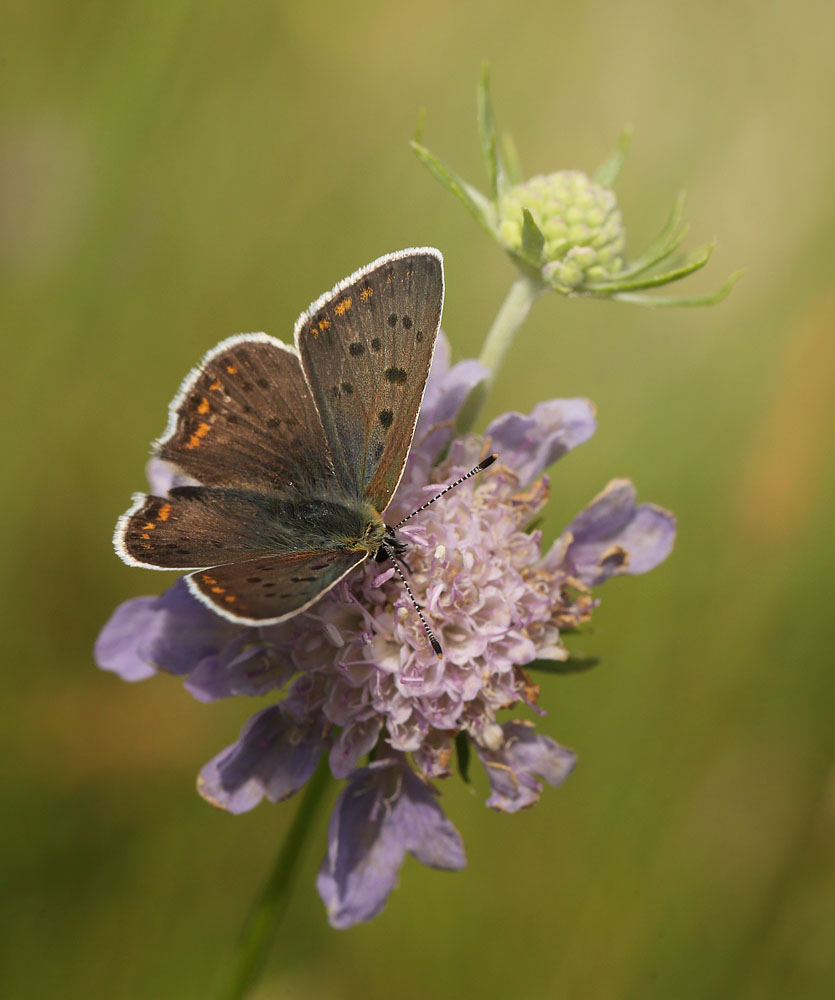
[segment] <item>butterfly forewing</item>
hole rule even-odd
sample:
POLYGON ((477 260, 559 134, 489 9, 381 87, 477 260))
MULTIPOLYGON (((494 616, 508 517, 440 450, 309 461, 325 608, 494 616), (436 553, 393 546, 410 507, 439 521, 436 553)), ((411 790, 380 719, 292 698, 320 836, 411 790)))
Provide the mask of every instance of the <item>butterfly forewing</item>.
POLYGON ((284 489, 332 486, 332 463, 315 406, 295 350, 263 334, 249 334, 230 338, 213 349, 187 378, 171 407, 169 429, 156 445, 156 453, 202 483, 237 486, 245 485, 284 489))
POLYGON ((417 249, 389 255, 353 275, 311 306, 296 324, 296 338, 302 365, 324 428, 339 483, 353 496, 369 500, 379 512, 385 509, 399 481, 409 449, 428 374, 441 317, 444 290, 441 254, 434 249, 417 249))
POLYGON ((279 621, 294 615, 312 603, 366 557, 368 553, 333 550, 322 552, 306 552, 264 557, 236 564, 218 566, 195 573, 187 579, 189 587, 196 596, 222 614, 235 620, 261 624, 279 621))

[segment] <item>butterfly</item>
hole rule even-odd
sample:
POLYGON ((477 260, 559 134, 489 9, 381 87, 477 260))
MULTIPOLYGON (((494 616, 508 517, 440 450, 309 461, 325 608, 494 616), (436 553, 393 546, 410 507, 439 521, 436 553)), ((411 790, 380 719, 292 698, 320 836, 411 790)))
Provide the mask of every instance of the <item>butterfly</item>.
MULTIPOLYGON (((442 253, 432 248, 415 248, 385 255, 345 279, 307 308, 295 325, 295 348, 262 333, 236 335, 221 342, 189 373, 170 406, 167 430, 154 444, 154 455, 177 468, 198 485, 176 485, 164 496, 135 494, 131 508, 119 518, 113 538, 116 551, 127 564, 162 570, 185 570, 191 594, 225 618, 247 625, 277 624, 307 609, 367 558, 399 558, 406 547, 382 518, 402 476, 422 402, 440 323, 444 296, 442 253)), ((434 650, 440 656, 440 646, 421 615, 434 650)))

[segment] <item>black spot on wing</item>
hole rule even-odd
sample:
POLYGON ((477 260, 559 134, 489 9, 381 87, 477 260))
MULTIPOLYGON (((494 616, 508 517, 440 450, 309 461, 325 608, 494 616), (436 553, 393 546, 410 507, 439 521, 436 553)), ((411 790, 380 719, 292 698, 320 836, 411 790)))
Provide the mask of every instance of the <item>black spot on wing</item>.
POLYGON ((393 411, 389 409, 383 409, 378 416, 379 422, 383 428, 388 429, 391 425, 394 418, 393 411))

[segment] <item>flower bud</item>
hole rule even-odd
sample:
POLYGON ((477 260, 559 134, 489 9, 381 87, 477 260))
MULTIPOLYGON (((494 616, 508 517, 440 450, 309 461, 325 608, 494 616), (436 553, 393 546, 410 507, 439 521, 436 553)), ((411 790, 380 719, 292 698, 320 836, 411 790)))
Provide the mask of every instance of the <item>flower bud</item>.
POLYGON ((564 170, 548 175, 539 175, 515 186, 500 197, 498 204, 500 235, 506 249, 513 254, 523 254, 523 209, 528 210, 544 238, 541 254, 542 275, 549 285, 563 291, 570 291, 588 282, 605 281, 622 269, 624 261, 625 235, 621 214, 613 191, 593 181, 584 172, 564 170))
POLYGON ((712 243, 688 252, 676 253, 688 229, 682 222, 683 196, 679 196, 662 231, 644 252, 627 260, 625 228, 613 189, 629 146, 630 129, 624 129, 612 153, 591 176, 579 170, 564 170, 523 181, 518 157, 510 136, 499 136, 493 114, 487 66, 482 69, 478 92, 478 125, 489 188, 485 196, 443 163, 417 137, 411 144, 421 162, 467 209, 482 227, 514 260, 528 286, 538 292, 548 288, 562 295, 613 299, 651 306, 709 305, 723 300, 742 272, 734 272, 719 289, 711 293, 685 297, 662 297, 649 293, 700 270, 712 255, 712 243))

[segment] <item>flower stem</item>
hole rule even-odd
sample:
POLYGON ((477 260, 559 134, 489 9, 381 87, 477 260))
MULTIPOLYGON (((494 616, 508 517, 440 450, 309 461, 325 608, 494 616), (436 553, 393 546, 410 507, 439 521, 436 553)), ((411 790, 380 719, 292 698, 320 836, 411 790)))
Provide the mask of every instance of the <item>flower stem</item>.
POLYGON ((456 428, 459 433, 467 433, 472 429, 518 331, 524 322, 535 300, 547 288, 539 277, 520 273, 515 280, 486 337, 479 360, 489 371, 487 377, 473 389, 459 412, 456 428))
POLYGON ((262 972, 278 926, 286 910, 303 847, 309 839, 309 827, 329 782, 329 768, 325 755, 315 773, 308 782, 291 825, 270 873, 246 920, 242 933, 235 949, 221 969, 213 996, 218 1000, 243 1000, 262 972))

